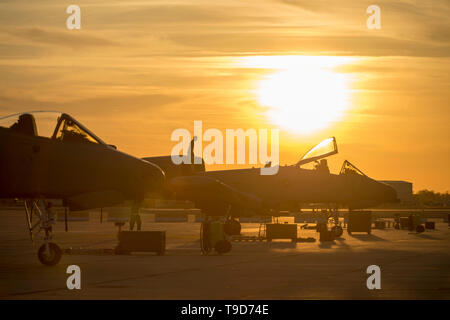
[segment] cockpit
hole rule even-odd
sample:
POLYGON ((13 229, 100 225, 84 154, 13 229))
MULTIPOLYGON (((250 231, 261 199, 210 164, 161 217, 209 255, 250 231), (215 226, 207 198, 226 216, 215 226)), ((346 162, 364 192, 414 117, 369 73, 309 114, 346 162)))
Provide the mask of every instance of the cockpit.
POLYGON ((80 143, 93 143, 106 145, 103 141, 72 117, 70 115, 63 113, 48 111, 35 111, 24 113, 11 115, 6 117, 0 118, 0 127, 6 128, 16 133, 32 136, 39 136, 65 142, 80 143))
MULTIPOLYGON (((323 160, 327 157, 338 153, 337 143, 335 137, 331 137, 322 141, 318 144, 312 148, 297 162, 297 166, 304 165, 315 161, 323 160)), ((325 161, 321 161, 322 164, 325 161)))
MULTIPOLYGON (((331 137, 322 141, 311 149, 297 162, 297 166, 299 167, 306 164, 314 163, 314 168, 317 172, 330 173, 329 170, 326 158, 330 156, 338 153, 337 143, 335 137, 331 137)), ((343 164, 339 173, 340 175, 353 174, 357 175, 366 176, 362 171, 352 164, 346 159, 343 164)))
POLYGON ((339 174, 341 175, 346 174, 352 174, 357 175, 366 176, 364 173, 355 166, 352 164, 347 160, 345 160, 342 166, 339 174))
POLYGON ((57 140, 64 141, 86 143, 99 143, 99 141, 91 134, 84 129, 73 119, 69 116, 63 115, 58 123, 57 127, 55 129, 54 133, 52 137, 57 140))

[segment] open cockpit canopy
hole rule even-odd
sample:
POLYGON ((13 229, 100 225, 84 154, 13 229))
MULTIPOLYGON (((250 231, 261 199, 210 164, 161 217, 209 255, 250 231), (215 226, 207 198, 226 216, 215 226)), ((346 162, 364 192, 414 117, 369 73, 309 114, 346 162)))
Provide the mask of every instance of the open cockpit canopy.
POLYGON ((66 142, 85 143, 96 143, 106 145, 103 141, 80 123, 68 114, 51 111, 33 111, 24 113, 14 114, 6 117, 0 118, 0 127, 6 128, 14 132, 27 135, 44 137, 66 142))
POLYGON ((319 160, 338 153, 337 145, 335 137, 331 137, 324 140, 312 148, 297 162, 297 166, 299 166, 315 161, 319 160))

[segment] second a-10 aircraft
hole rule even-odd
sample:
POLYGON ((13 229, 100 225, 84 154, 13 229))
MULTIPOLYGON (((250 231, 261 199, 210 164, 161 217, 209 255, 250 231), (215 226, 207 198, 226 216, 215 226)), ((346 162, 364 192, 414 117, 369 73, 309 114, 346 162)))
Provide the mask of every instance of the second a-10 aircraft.
MULTIPOLYGON (((236 235, 240 233, 241 225, 235 218, 254 215, 265 216, 277 215, 281 205, 285 204, 298 208, 299 204, 319 203, 330 205, 334 207, 343 206, 347 207, 351 210, 372 207, 383 203, 396 202, 397 198, 396 192, 392 187, 370 178, 346 160, 343 165, 339 174, 330 174, 325 157, 338 153, 336 139, 332 137, 324 140, 310 150, 294 165, 280 166, 277 173, 273 175, 260 175, 260 168, 205 171, 204 160, 199 164, 185 164, 175 165, 172 161, 171 156, 147 157, 143 159, 156 164, 165 172, 166 178, 165 188, 176 198, 192 201, 196 207, 201 209, 206 218, 217 216, 227 217, 225 224, 225 231, 230 235, 236 235), (305 169, 300 167, 311 162, 317 163, 314 169, 305 169)), ((337 225, 333 228, 339 237, 342 233, 342 228, 337 225)), ((194 159, 192 140, 190 151, 190 158, 194 159)))
POLYGON ((282 166, 276 175, 260 175, 259 169, 249 169, 206 171, 204 165, 185 164, 175 165, 170 156, 154 157, 139 159, 119 151, 112 145, 107 144, 71 116, 63 113, 31 112, 0 118, 0 198, 16 198, 24 200, 28 227, 31 233, 36 230, 43 230, 45 234, 44 241, 38 252, 39 260, 46 265, 58 264, 61 256, 61 249, 51 241, 51 218, 47 213, 48 199, 61 199, 64 205, 75 211, 117 205, 130 200, 138 207, 149 193, 169 194, 179 199, 191 200, 207 217, 228 217, 225 227, 229 234, 236 234, 241 228, 235 217, 254 215, 270 215, 279 208, 280 203, 328 203, 346 205, 351 209, 368 207, 383 203, 396 201, 396 193, 391 187, 370 178, 346 161, 340 174, 335 175, 319 168, 311 170, 300 168, 302 164, 322 159, 337 152, 336 142, 334 138, 327 139, 312 149, 295 165, 282 166), (38 215, 38 223, 33 225, 31 219, 33 214, 38 215), (44 118, 40 126, 36 124, 36 118, 44 118), (54 124, 49 125, 49 118, 54 124))

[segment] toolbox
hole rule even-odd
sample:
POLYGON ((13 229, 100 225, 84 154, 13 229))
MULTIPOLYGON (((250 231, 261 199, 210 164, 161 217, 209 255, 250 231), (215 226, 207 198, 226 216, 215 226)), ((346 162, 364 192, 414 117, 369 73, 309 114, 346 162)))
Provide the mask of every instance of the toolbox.
POLYGON ((166 231, 120 231, 118 235, 119 242, 116 248, 116 254, 129 254, 133 252, 154 252, 161 256, 165 253, 166 237, 166 231))
POLYGON ((293 242, 297 240, 297 224, 282 224, 276 223, 274 224, 266 224, 266 237, 267 241, 271 241, 273 239, 291 239, 293 242))

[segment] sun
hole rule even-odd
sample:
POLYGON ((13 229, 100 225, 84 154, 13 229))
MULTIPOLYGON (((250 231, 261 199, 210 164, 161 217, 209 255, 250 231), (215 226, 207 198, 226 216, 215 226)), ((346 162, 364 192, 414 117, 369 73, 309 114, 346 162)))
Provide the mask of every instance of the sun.
POLYGON ((273 67, 274 71, 259 81, 256 92, 260 105, 267 108, 266 113, 271 122, 292 132, 306 134, 325 128, 342 117, 343 113, 348 108, 349 94, 349 75, 333 71, 333 67, 349 61, 338 57, 320 57, 290 56, 288 57, 267 57, 266 61, 261 58, 253 63, 262 67, 273 67))

